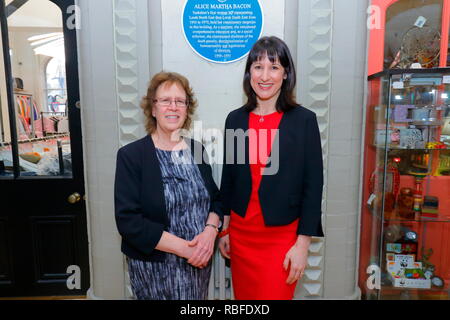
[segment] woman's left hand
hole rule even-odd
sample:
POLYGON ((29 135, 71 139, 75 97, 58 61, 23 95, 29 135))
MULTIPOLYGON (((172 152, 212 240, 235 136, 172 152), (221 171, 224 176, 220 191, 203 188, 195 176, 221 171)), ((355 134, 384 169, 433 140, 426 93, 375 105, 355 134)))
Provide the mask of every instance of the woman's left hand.
POLYGON ((283 265, 284 269, 287 271, 290 266, 289 274, 286 283, 290 285, 294 283, 298 280, 302 278, 307 265, 308 251, 308 247, 303 246, 296 244, 287 252, 283 265))
POLYGON ((196 236, 193 240, 187 244, 191 247, 195 247, 195 250, 191 257, 187 262, 194 266, 201 268, 205 267, 208 263, 214 251, 214 247, 215 241, 217 235, 217 231, 213 228, 209 227, 205 227, 204 231, 196 236))

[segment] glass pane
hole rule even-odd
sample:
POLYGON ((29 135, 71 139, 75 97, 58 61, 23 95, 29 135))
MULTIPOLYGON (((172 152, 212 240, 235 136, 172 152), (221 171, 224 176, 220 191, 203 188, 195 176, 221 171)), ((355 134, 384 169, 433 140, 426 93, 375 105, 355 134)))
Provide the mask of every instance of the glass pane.
POLYGON ((66 106, 67 97, 63 30, 61 10, 49 0, 34 0, 26 2, 11 14, 8 18, 9 38, 12 55, 12 70, 14 81, 14 93, 17 129, 19 144, 20 171, 22 176, 60 176, 71 177, 72 173, 70 140, 68 114, 66 106))
POLYGON ((449 299, 450 271, 449 231, 450 225, 450 142, 447 125, 449 114, 449 74, 427 73, 392 75, 392 81, 388 129, 389 140, 387 144, 386 180, 384 187, 384 193, 392 195, 391 199, 385 197, 383 215, 383 235, 380 239, 382 250, 381 261, 383 276, 381 299, 449 299))
POLYGON ((0 36, 0 179, 9 178, 13 177, 13 163, 11 147, 11 139, 9 117, 6 82, 4 61, 3 54, 3 46, 2 39, 0 36))
POLYGON ((450 73, 442 74, 432 70, 422 70, 426 73, 391 74, 387 72, 383 75, 371 78, 369 84, 366 123, 363 196, 362 207, 362 223, 360 255, 359 283, 364 299, 450 299, 450 196, 450 99, 450 73))
POLYGON ((441 28, 443 0, 400 0, 388 8, 386 15, 385 54, 384 69, 393 68, 410 68, 413 63, 420 63, 422 67, 427 68, 438 67, 439 63, 441 40, 441 28))
POLYGON ((56 112, 66 112, 66 103, 67 99, 66 84, 66 77, 65 72, 64 59, 58 58, 52 58, 47 65, 46 70, 47 89, 48 105, 47 109, 56 112))
POLYGON ((388 138, 386 133, 389 105, 388 93, 389 95, 389 81, 388 77, 382 77, 370 80, 369 85, 366 119, 365 152, 364 155, 364 183, 363 188, 362 217, 361 215, 363 230, 361 233, 359 282, 364 299, 377 299, 380 287, 377 279, 380 274, 380 249, 379 238, 381 237, 383 216, 383 202, 385 197, 389 199, 391 195, 383 193, 385 155, 386 155, 385 147, 388 142, 388 138), (370 272, 374 272, 372 276, 370 272))
POLYGON ((447 47, 448 45, 447 54, 447 66, 450 67, 450 25, 449 28, 448 34, 448 38, 447 47))

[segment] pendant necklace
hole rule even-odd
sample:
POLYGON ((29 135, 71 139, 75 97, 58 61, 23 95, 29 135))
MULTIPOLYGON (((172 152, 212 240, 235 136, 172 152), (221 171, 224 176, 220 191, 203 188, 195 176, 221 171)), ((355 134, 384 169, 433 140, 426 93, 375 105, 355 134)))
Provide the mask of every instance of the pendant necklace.
POLYGON ((259 116, 259 122, 262 123, 265 121, 265 115, 257 114, 255 115, 259 116))
POLYGON ((259 120, 260 124, 261 123, 265 121, 264 116, 264 115, 257 114, 255 111, 255 114, 260 117, 259 120))
POLYGON ((255 109, 254 111, 254 115, 255 113, 259 118, 259 123, 261 123, 265 122, 265 116, 269 116, 267 115, 271 114, 277 110, 275 109, 276 110, 271 110, 269 107, 269 110, 266 110, 266 114, 261 114, 259 113, 264 113, 264 111, 260 110, 259 110, 257 114, 255 109))

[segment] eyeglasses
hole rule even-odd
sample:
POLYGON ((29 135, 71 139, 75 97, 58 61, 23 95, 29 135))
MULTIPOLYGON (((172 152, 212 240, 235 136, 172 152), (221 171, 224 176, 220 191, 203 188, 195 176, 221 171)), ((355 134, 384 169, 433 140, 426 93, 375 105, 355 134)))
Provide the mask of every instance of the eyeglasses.
POLYGON ((158 103, 162 106, 167 107, 171 105, 173 101, 174 102, 175 102, 176 107, 182 108, 186 108, 188 105, 187 101, 186 100, 178 99, 173 100, 168 98, 165 98, 161 99, 154 99, 153 101, 154 103, 158 103))

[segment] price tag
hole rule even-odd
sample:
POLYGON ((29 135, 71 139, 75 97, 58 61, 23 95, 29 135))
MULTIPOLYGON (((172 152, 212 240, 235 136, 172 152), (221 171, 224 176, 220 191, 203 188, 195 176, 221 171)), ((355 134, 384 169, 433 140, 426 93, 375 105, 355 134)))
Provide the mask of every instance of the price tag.
POLYGON ((445 75, 447 76, 443 76, 443 83, 445 84, 449 84, 450 82, 450 75, 445 75))
POLYGON ((422 28, 425 24, 427 20, 425 17, 421 16, 419 16, 416 21, 414 25, 420 28, 422 28))
POLYGON ((396 89, 403 89, 404 87, 404 82, 402 81, 395 81, 397 82, 393 82, 393 88, 396 89))
POLYGON ((368 205, 371 206, 376 197, 376 196, 375 194, 371 194, 367 202, 368 205))

